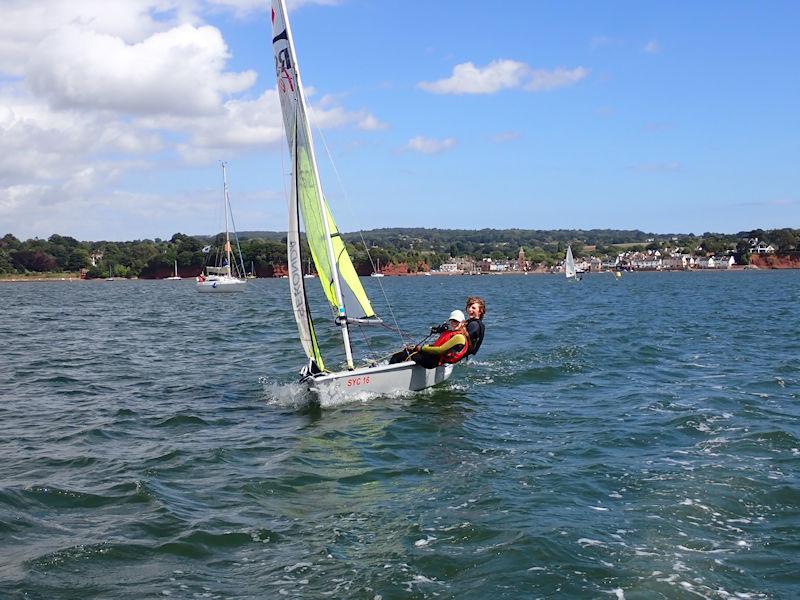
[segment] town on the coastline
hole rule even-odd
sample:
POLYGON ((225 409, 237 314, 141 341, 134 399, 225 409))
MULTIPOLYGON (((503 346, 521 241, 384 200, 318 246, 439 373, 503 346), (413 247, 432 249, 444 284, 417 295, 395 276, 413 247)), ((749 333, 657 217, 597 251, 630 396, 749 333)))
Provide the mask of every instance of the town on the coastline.
MULTIPOLYGON (((583 273, 613 271, 682 271, 697 269, 711 269, 726 270, 738 267, 734 251, 719 255, 706 255, 702 246, 697 246, 691 254, 683 248, 675 246, 661 249, 653 248, 642 250, 624 251, 614 256, 596 256, 590 253, 575 260, 576 271, 583 273)), ((478 261, 466 256, 441 264, 435 274, 481 274, 534 272, 545 273, 560 273, 564 271, 564 262, 549 266, 543 263, 534 263, 526 259, 524 249, 520 248, 517 259, 494 260, 488 256, 478 261)), ((747 268, 759 268, 758 263, 762 262, 767 266, 774 266, 774 261, 758 259, 774 256, 777 250, 774 246, 756 238, 750 238, 746 264, 738 265, 747 268)))

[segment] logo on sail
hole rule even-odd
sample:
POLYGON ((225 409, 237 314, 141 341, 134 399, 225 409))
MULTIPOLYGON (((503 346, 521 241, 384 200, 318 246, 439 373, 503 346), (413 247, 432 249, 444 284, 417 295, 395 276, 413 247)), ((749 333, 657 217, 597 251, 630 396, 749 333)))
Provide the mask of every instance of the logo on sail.
POLYGON ((288 83, 288 88, 294 93, 295 89, 293 78, 290 72, 293 68, 290 52, 289 52, 287 32, 285 28, 283 31, 273 38, 273 46, 280 41, 286 42, 285 47, 275 51, 276 74, 280 91, 286 93, 288 83))

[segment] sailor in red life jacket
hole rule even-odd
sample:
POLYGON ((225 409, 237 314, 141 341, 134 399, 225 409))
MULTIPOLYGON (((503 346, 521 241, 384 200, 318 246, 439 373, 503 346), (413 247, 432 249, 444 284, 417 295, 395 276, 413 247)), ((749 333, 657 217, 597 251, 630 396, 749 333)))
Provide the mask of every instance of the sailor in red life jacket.
POLYGON ((393 355, 389 362, 393 363, 411 360, 426 368, 433 368, 446 364, 456 363, 466 356, 469 346, 469 338, 465 326, 465 317, 463 312, 455 309, 450 315, 447 323, 448 327, 432 344, 428 345, 408 347, 404 350, 393 355))

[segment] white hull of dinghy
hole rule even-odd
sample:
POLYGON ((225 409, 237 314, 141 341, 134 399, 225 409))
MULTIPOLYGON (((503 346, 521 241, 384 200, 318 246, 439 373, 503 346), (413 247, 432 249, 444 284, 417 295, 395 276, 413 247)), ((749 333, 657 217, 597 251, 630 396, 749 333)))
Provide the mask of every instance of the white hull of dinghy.
POLYGON ((331 398, 354 396, 364 394, 371 395, 388 394, 409 391, 418 391, 438 384, 447 380, 452 374, 454 365, 449 364, 430 369, 423 368, 412 361, 400 363, 359 368, 354 370, 330 374, 322 374, 306 379, 311 391, 320 397, 331 398))

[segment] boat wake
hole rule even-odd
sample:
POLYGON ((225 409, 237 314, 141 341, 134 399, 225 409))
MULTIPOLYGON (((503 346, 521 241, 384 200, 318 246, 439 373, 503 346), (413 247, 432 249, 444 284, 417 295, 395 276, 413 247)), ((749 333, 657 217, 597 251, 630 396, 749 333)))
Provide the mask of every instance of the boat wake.
POLYGON ((427 388, 419 391, 403 390, 398 390, 390 392, 374 392, 364 391, 343 393, 339 390, 333 389, 310 390, 307 385, 298 382, 286 383, 280 383, 261 377, 258 382, 262 385, 265 400, 267 405, 294 410, 299 410, 313 406, 324 408, 330 408, 344 405, 363 404, 379 399, 389 400, 416 397, 433 394, 444 389, 459 389, 468 387, 454 382, 448 382, 435 388, 427 388))
POLYGON ((265 400, 268 405, 295 410, 301 409, 317 403, 315 396, 310 391, 307 386, 298 382, 286 383, 280 383, 271 381, 263 377, 258 380, 262 387, 265 400))

